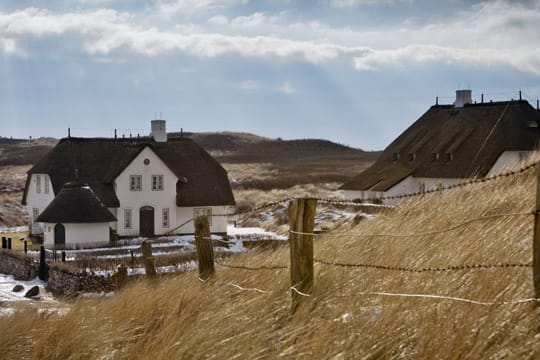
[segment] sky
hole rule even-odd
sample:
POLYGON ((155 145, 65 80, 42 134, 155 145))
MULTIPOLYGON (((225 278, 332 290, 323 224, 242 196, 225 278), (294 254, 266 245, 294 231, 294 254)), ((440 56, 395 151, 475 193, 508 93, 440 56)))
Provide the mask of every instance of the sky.
POLYGON ((415 0, 102 0, 0 0, 0 136, 22 138, 47 136, 65 137, 69 126, 72 137, 112 136, 115 127, 119 134, 148 135, 151 119, 160 118, 167 120, 167 131, 237 131, 284 139, 321 138, 366 150, 381 150, 433 105, 438 95, 439 103, 452 104, 458 88, 470 88, 477 102, 483 92, 486 100, 507 100, 518 97, 518 91, 535 106, 540 93, 540 0, 448 1, 415 0))

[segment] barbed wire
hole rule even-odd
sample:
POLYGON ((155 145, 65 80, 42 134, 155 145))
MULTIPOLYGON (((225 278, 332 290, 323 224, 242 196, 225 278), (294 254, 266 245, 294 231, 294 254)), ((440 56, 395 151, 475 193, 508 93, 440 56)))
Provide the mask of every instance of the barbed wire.
POLYGON ((483 264, 469 264, 457 265, 442 267, 431 267, 417 268, 396 266, 372 264, 368 263, 344 263, 319 259, 314 258, 314 262, 324 265, 340 267, 365 268, 370 268, 384 270, 407 272, 415 273, 430 272, 445 272, 461 270, 482 269, 511 268, 528 268, 532 267, 532 263, 505 263, 483 264))
POLYGON ((314 233, 300 232, 289 230, 289 233, 294 234, 321 237, 344 238, 381 237, 393 237, 397 238, 416 237, 440 234, 443 233, 450 232, 463 227, 472 223, 497 218, 503 217, 526 216, 532 216, 536 214, 532 212, 498 214, 490 215, 473 218, 452 226, 446 229, 430 231, 428 232, 408 234, 392 234, 388 233, 370 234, 335 234, 314 233))

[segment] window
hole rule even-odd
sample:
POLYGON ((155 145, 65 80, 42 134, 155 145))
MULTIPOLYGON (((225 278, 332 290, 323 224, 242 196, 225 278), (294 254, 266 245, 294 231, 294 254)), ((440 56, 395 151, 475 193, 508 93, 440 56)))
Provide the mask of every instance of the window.
POLYGON ((448 162, 452 160, 453 160, 453 154, 451 153, 447 153, 446 152, 445 157, 446 162, 448 162))
POLYGON ((162 227, 164 228, 168 228, 169 226, 169 209, 167 208, 163 208, 162 211, 162 227))
POLYGON ((130 178, 130 191, 142 191, 142 176, 140 175, 131 175, 130 178))
POLYGON ((39 216, 39 209, 37 208, 33 208, 32 211, 32 219, 35 223, 36 218, 39 216))
POLYGON ((393 161, 397 161, 399 158, 399 154, 397 153, 393 153, 392 156, 393 161))
POLYGON ((163 175, 152 175, 152 191, 162 191, 163 189, 163 175))
POLYGON ((41 193, 41 177, 40 175, 36 175, 36 193, 41 193))
POLYGON ((124 209, 124 228, 127 229, 131 229, 132 227, 132 213, 131 209, 124 209))
POLYGON ((49 194, 49 182, 47 178, 44 178, 44 192, 45 194, 49 194))
POLYGON ((210 227, 212 224, 212 209, 210 208, 194 208, 194 218, 196 218, 200 216, 207 216, 209 223, 210 227))
POLYGON ((437 161, 439 158, 439 153, 432 153, 431 156, 431 160, 433 161, 437 161))
POLYGON ((409 153, 408 156, 408 160, 409 162, 413 162, 415 159, 415 153, 409 153))

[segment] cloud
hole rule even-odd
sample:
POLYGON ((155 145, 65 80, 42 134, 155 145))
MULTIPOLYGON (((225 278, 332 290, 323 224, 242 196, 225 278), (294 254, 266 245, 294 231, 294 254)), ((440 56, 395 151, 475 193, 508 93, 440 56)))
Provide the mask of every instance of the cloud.
POLYGON ((282 92, 282 93, 290 95, 291 94, 295 93, 297 91, 293 87, 289 81, 285 81, 278 89, 278 91, 282 92))
POLYGON ((259 81, 255 80, 246 80, 241 82, 240 81, 239 87, 243 90, 251 91, 255 90, 259 90, 261 87, 261 85, 259 81))
POLYGON ((110 10, 100 10, 83 13, 67 13, 57 14, 47 11, 32 8, 8 14, 0 14, 0 32, 14 38, 56 36, 67 34, 79 35, 83 40, 84 51, 92 55, 106 55, 121 49, 126 49, 139 54, 155 56, 165 52, 178 51, 201 57, 214 57, 226 54, 235 54, 248 57, 295 57, 313 63, 318 63, 337 58, 343 53, 360 53, 361 49, 352 48, 329 43, 320 43, 313 41, 300 41, 272 36, 248 36, 198 32, 190 28, 164 31, 153 27, 147 28, 130 23, 133 19, 131 15, 110 10))
POLYGON ((247 4, 249 0, 162 0, 158 2, 157 9, 160 14, 166 17, 170 17, 178 13, 185 14, 192 14, 196 12, 206 11, 226 8, 235 5, 243 5, 247 4))
MULTIPOLYGON (((528 2, 512 3, 500 0, 475 4, 465 11, 452 14, 433 23, 419 24, 412 22, 397 23, 391 26, 366 28, 359 26, 333 27, 319 20, 287 21, 293 16, 283 12, 274 14, 259 12, 230 18, 216 14, 200 23, 183 22, 171 28, 162 23, 160 28, 147 25, 147 17, 108 9, 61 13, 32 8, 6 13, 0 12, 0 52, 7 54, 32 53, 24 48, 27 39, 78 37, 83 51, 94 57, 125 57, 129 53, 147 56, 158 56, 162 54, 176 52, 195 56, 211 58, 230 54, 244 57, 273 58, 284 58, 316 64, 322 64, 337 60, 349 64, 359 71, 379 71, 389 67, 400 67, 405 65, 431 63, 470 65, 487 67, 508 66, 536 75, 540 74, 538 26, 540 22, 540 8, 528 2)), ((200 6, 207 9, 228 5, 244 3, 244 0, 185 0, 163 2, 159 4, 179 7, 200 6)))
MULTIPOLYGON (((348 7, 357 6, 372 5, 391 4, 397 2, 401 2, 404 0, 329 0, 329 4, 336 7, 348 7)), ((409 0, 409 2, 411 1, 413 0, 409 0)))

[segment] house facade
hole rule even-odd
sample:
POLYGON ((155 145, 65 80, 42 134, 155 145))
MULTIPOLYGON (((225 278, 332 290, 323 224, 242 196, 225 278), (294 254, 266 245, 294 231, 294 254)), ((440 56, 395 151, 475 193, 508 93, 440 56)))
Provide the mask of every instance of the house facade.
MULTIPOLYGON (((348 200, 366 200, 431 190, 461 183, 467 179, 490 176, 519 166, 531 156, 538 148, 540 137, 540 111, 534 108, 525 100, 482 103, 472 103, 471 90, 457 90, 456 101, 451 105, 434 105, 387 147, 376 162, 369 168, 345 184, 340 188, 348 200)), ((384 200, 388 204, 395 203, 399 200, 384 200)))
POLYGON ((231 212, 235 204, 227 174, 223 167, 204 150, 190 139, 182 137, 167 139, 164 120, 153 120, 151 137, 135 138, 64 138, 28 172, 23 201, 28 210, 31 235, 40 235, 44 233, 43 223, 38 221, 39 215, 52 203, 64 184, 76 180, 85 183, 116 219, 108 225, 121 236, 156 236, 166 234, 189 234, 194 232, 193 222, 188 221, 197 215, 209 215, 212 233, 226 234, 227 228, 227 214, 231 212))

